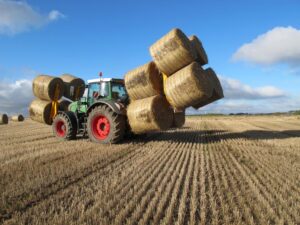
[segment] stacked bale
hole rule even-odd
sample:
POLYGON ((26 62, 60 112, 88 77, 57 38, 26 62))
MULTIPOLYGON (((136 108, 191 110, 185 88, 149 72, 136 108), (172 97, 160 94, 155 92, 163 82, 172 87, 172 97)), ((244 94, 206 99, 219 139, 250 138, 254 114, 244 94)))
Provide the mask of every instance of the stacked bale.
POLYGON ((215 88, 213 88, 212 96, 206 100, 199 103, 193 106, 195 109, 199 109, 199 108, 209 104, 213 102, 223 98, 224 96, 222 87, 220 82, 216 74, 212 68, 209 68, 205 70, 205 72, 210 80, 211 86, 215 88))
POLYGON ((192 62, 197 59, 197 54, 195 50, 187 36, 179 29, 173 29, 168 33, 156 42, 150 47, 150 53, 155 63, 161 72, 169 76, 192 62))
POLYGON ((64 85, 64 91, 63 96, 73 101, 75 101, 82 97, 84 93, 85 89, 85 82, 81 79, 69 74, 64 74, 60 77, 63 81, 64 85))
POLYGON ((20 114, 19 115, 15 115, 11 117, 11 120, 16 122, 20 122, 24 121, 24 116, 20 114))
POLYGON ((174 114, 173 123, 172 127, 176 128, 180 128, 184 126, 183 125, 185 124, 185 111, 180 111, 178 112, 174 111, 174 114))
POLYGON ((57 101, 63 96, 64 90, 64 83, 62 79, 56 77, 45 75, 38 75, 33 81, 33 94, 38 98, 34 100, 31 102, 29 109, 30 118, 35 121, 51 125, 52 123, 51 113, 52 101, 57 101))
POLYGON ((52 104, 51 102, 39 99, 36 99, 32 101, 29 107, 29 114, 31 119, 38 122, 48 124, 46 125, 50 125, 52 124, 51 111, 52 104))
POLYGON ((206 53, 203 47, 202 43, 198 38, 197 36, 193 35, 189 37, 189 39, 192 45, 196 51, 197 56, 196 61, 197 61, 202 65, 204 65, 208 63, 208 58, 206 53))
POLYGON ((0 124, 8 124, 8 118, 7 114, 0 114, 0 124))
POLYGON ((165 83, 165 93, 167 98, 171 105, 177 109, 183 110, 187 107, 199 104, 199 103, 208 99, 212 94, 213 89, 210 82, 201 66, 198 62, 193 62, 184 68, 180 70, 168 78, 165 83))
POLYGON ((163 84, 162 77, 159 71, 154 62, 150 62, 146 64, 128 72, 125 76, 125 86, 129 96, 131 102, 128 107, 127 114, 129 123, 133 132, 139 134, 153 131, 164 130, 168 128, 172 125, 172 117, 173 119, 172 111, 169 104, 163 96, 163 84))
POLYGON ((33 81, 33 94, 39 99, 48 101, 57 100, 61 98, 63 94, 64 89, 64 85, 63 81, 59 78, 46 75, 38 75, 33 81), (56 94, 56 90, 57 88, 57 92, 56 94))
POLYGON ((149 97, 156 95, 159 95, 163 93, 163 90, 162 77, 159 71, 154 62, 150 62, 146 64, 128 72, 125 76, 124 81, 125 79, 125 84, 127 92, 129 96, 132 101, 149 97))
POLYGON ((159 95, 154 96, 134 101, 129 104, 127 111, 128 120, 131 128, 134 133, 139 134, 152 131, 165 130, 171 127, 173 120, 173 114, 172 110, 170 106, 164 97, 159 95))

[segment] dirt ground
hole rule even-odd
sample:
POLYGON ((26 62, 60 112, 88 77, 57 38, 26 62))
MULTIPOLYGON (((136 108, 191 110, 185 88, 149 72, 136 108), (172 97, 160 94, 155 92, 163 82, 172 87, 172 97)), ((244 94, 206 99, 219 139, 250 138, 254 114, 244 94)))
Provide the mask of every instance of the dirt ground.
POLYGON ((149 135, 143 138, 129 140, 117 145, 101 145, 92 143, 87 139, 63 142, 53 137, 51 127, 27 120, 23 122, 12 122, 8 125, 0 125, 0 224, 174 224, 300 224, 300 117, 253 116, 245 117, 229 116, 227 117, 188 117, 184 128, 149 135))

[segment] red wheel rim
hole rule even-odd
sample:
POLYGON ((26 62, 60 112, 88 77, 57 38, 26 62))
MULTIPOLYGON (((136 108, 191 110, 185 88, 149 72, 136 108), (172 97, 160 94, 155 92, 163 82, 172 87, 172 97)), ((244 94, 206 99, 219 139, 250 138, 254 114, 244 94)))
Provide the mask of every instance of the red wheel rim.
POLYGON ((95 116, 92 121, 92 131, 94 136, 98 139, 103 140, 107 138, 110 132, 110 125, 109 121, 106 116, 100 115, 99 116, 95 116))
POLYGON ((56 132, 59 137, 64 137, 66 133, 66 127, 64 121, 60 120, 56 123, 55 129, 56 127, 56 132))

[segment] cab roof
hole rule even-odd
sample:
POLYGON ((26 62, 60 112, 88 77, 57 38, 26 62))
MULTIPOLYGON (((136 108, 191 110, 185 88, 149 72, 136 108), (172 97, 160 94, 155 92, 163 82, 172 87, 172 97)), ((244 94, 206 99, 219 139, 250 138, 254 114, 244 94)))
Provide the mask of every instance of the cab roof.
POLYGON ((122 82, 123 84, 124 80, 123 79, 109 78, 97 78, 95 79, 87 80, 88 85, 90 83, 97 83, 101 81, 108 82, 112 81, 113 82, 122 82))

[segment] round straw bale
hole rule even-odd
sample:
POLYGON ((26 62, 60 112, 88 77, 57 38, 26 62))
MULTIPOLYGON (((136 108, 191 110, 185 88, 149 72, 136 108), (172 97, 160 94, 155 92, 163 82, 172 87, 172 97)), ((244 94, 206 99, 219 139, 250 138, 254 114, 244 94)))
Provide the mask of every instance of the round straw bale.
POLYGON ((40 99, 48 101, 57 100, 61 98, 63 94, 64 90, 64 86, 63 81, 59 78, 46 75, 38 75, 33 81, 33 92, 36 97, 40 99), (56 86, 58 89, 58 96, 55 96, 56 92, 55 94, 56 86), (54 98, 57 97, 57 99, 54 98))
POLYGON ((8 118, 7 114, 0 114, 0 124, 8 124, 8 118))
POLYGON ((85 82, 81 79, 72 75, 68 74, 63 74, 60 78, 63 80, 64 84, 64 92, 63 96, 73 101, 74 101, 82 97, 84 93, 85 89, 85 82))
POLYGON ((63 99, 62 99, 58 101, 59 107, 58 105, 58 110, 61 111, 65 111, 65 112, 70 110, 68 109, 70 108, 68 108, 71 103, 70 101, 63 99))
POLYGON ((151 62, 146 64, 128 72, 125 76, 125 84, 127 92, 131 100, 134 100, 141 99, 164 93, 163 92, 163 90, 162 77, 154 62, 151 62))
POLYGON ((168 33, 156 42, 150 47, 150 53, 159 70, 168 76, 172 75, 172 74, 194 61, 197 57, 196 52, 187 36, 179 29, 173 29, 168 33))
POLYGON ((127 110, 127 114, 129 122, 131 128, 134 133, 139 134, 154 131, 165 130, 171 127, 173 120, 173 112, 170 106, 164 97, 160 95, 150 97, 143 99, 137 100, 130 103, 127 110))
POLYGON ((203 47, 202 43, 198 38, 197 36, 193 35, 189 37, 189 41, 190 40, 192 45, 196 51, 197 55, 197 57, 196 61, 197 61, 202 65, 204 65, 208 63, 208 59, 205 49, 203 47))
POLYGON ((185 110, 181 111, 180 113, 180 111, 178 112, 174 112, 173 124, 172 127, 177 128, 181 128, 185 123, 185 110))
POLYGON ((205 72, 211 83, 211 85, 213 88, 213 92, 211 97, 204 101, 200 102, 192 107, 196 108, 194 109, 199 109, 199 108, 209 104, 213 102, 223 98, 224 96, 222 87, 220 82, 216 74, 212 68, 209 68, 205 70, 205 72))
POLYGON ((52 105, 51 102, 38 99, 36 99, 32 101, 29 107, 29 114, 31 119, 35 121, 49 125, 53 124, 52 123, 51 114, 51 109, 52 105))
POLYGON ((24 121, 24 116, 20 114, 19 115, 15 115, 11 117, 12 122, 13 121, 20 122, 24 121))
POLYGON ((189 65, 174 74, 165 81, 165 93, 168 100, 171 105, 177 109, 184 109, 187 107, 195 105, 211 97, 212 93, 212 88, 209 79, 204 71, 201 67, 199 63, 194 62, 189 65))

